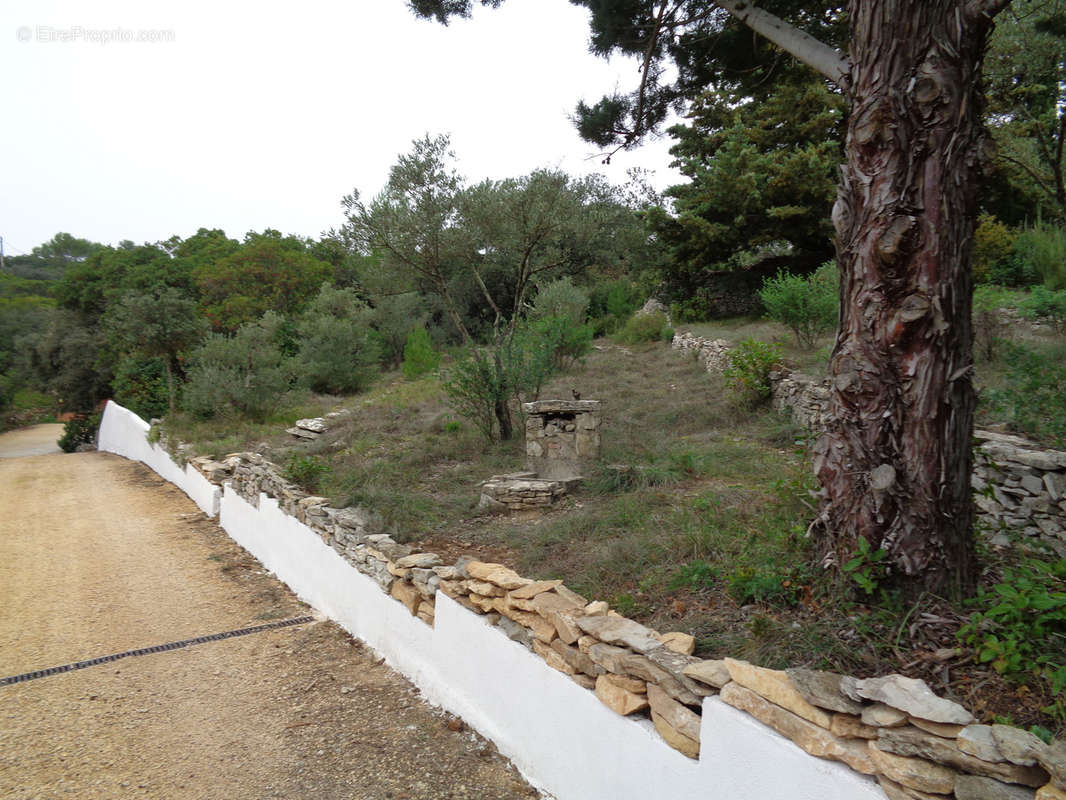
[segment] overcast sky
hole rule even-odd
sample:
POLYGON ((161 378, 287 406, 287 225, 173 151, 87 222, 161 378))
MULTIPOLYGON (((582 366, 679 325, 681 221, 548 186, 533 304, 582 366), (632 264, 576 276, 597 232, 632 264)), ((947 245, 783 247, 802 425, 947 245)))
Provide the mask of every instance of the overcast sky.
POLYGON ((414 18, 403 0, 348 0, 344 2, 234 2, 187 0, 178 3, 5 1, 0 8, 0 70, 5 88, 0 143, 4 168, 0 193, 0 230, 10 255, 28 251, 60 230, 105 243, 153 241, 193 234, 198 227, 221 228, 234 237, 269 227, 312 237, 341 223, 340 199, 355 187, 366 196, 379 191, 396 156, 424 133, 450 133, 461 171, 472 179, 513 177, 545 165, 575 173, 602 172, 621 183, 629 166, 655 170, 658 187, 674 183, 665 139, 615 157, 609 167, 601 166, 594 147, 579 140, 568 117, 579 99, 595 100, 616 87, 632 88, 638 65, 630 60, 603 61, 588 54, 587 13, 564 0, 513 0, 446 27, 414 18))

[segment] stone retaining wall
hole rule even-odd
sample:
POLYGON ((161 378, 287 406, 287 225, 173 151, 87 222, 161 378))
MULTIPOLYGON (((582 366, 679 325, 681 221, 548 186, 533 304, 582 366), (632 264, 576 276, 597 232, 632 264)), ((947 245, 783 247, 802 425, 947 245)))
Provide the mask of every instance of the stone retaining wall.
MULTIPOLYGON (((705 660, 693 656, 694 638, 681 632, 660 633, 619 615, 601 601, 589 601, 558 582, 524 578, 505 566, 464 557, 448 565, 436 554, 418 552, 386 535, 376 514, 359 508, 334 509, 322 497, 310 496, 281 477, 279 468, 255 453, 235 453, 222 460, 192 459, 188 464, 212 483, 223 484, 254 508, 267 496, 280 511, 304 524, 345 561, 374 582, 422 623, 433 627, 440 593, 476 614, 621 716, 648 717, 664 742, 691 759, 699 758, 706 702, 712 696, 768 726, 812 756, 842 763, 858 773, 875 777, 887 798, 1038 798, 1066 798, 1066 743, 1046 744, 1030 733, 1009 726, 977 724, 972 714, 957 703, 935 695, 924 682, 895 675, 864 680, 812 670, 769 670, 737 659, 705 660)), ((723 797, 747 797, 722 791, 723 797)))
MULTIPOLYGON (((1051 547, 1061 557, 1066 557, 1066 452, 1048 449, 1021 437, 985 430, 975 430, 974 435, 976 441, 974 473, 972 477, 978 520, 993 545, 1007 546, 1011 543, 1005 529, 1016 530, 1051 547)), ((773 406, 779 411, 790 414, 794 422, 814 432, 824 429, 829 419, 829 382, 796 372, 780 370, 771 373, 773 406)), ((726 366, 730 343, 722 339, 710 340, 686 332, 675 334, 673 345, 675 349, 696 354, 710 371, 721 371, 726 366)))

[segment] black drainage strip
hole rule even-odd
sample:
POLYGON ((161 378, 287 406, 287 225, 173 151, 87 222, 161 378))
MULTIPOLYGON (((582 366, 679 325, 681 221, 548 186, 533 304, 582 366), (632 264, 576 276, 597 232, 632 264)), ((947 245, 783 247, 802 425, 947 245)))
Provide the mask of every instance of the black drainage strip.
POLYGON ((309 623, 315 619, 311 615, 276 622, 188 639, 149 647, 126 651, 118 653, 7 677, 0 679, 0 686, 10 685, 113 662, 124 658, 147 655, 179 649, 195 645, 237 637, 274 629, 309 623))

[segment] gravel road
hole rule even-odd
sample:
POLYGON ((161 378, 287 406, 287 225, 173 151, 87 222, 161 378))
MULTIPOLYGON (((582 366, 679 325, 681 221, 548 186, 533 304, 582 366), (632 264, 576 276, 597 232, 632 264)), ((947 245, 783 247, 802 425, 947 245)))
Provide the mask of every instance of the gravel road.
MULTIPOLYGON (((14 800, 46 798, 296 798, 334 799, 523 798, 539 796, 491 746, 457 720, 421 701, 415 688, 331 622, 315 622, 111 663, 0 687, 0 796, 14 800)), ((109 454, 87 453, 0 459, 0 678, 123 651, 301 616, 311 612, 179 492, 143 466, 109 454)), ((0 453, 27 448, 26 434, 0 437, 0 453)))

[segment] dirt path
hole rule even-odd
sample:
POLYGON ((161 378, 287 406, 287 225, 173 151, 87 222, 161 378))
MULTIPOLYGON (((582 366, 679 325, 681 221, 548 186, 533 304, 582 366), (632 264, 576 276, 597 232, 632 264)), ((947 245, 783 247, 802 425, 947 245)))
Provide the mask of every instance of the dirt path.
POLYGON ((8 432, 0 435, 0 458, 15 458, 56 453, 61 453, 60 447, 55 443, 63 435, 64 425, 57 423, 53 424, 43 424, 8 432))
MULTIPOLYGON (((419 700, 417 690, 331 623, 323 622, 253 634, 0 687, 0 796, 7 798, 288 798, 513 798, 537 796, 490 744, 419 700)), ((140 465, 107 454, 89 453, 0 460, 0 678, 112 653, 304 615, 309 610, 199 512, 185 496, 140 465)))

